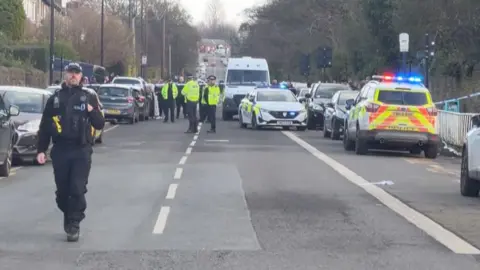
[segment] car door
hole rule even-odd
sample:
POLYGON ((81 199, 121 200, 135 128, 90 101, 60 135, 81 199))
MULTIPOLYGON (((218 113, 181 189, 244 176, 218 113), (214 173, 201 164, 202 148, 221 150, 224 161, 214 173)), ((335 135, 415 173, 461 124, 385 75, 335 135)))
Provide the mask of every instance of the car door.
POLYGON ((145 105, 145 100, 143 96, 142 97, 141 92, 140 90, 135 88, 136 89, 132 89, 132 95, 134 98, 135 106, 139 109, 140 113, 143 109, 145 105))
POLYGON ((246 118, 247 117, 246 112, 248 100, 249 94, 247 94, 241 101, 239 107, 239 112, 241 115, 241 119, 242 123, 246 123, 248 122, 246 118))
MULTIPOLYGON (((324 122, 325 126, 328 130, 332 128, 331 127, 332 118, 334 114, 334 108, 332 105, 331 107, 326 105, 325 107, 324 118, 325 116, 324 122)), ((334 105, 337 101, 339 96, 339 92, 335 93, 330 102, 330 104, 334 105)))
POLYGON ((0 157, 2 161, 6 159, 5 158, 7 154, 10 149, 13 133, 12 134, 13 131, 11 127, 11 121, 9 111, 7 107, 7 105, 4 101, 3 97, 0 97, 0 157))
POLYGON ((354 136, 356 128, 356 125, 361 108, 362 104, 361 105, 362 101, 366 99, 366 94, 370 86, 366 85, 360 92, 356 98, 352 107, 349 113, 348 128, 349 137, 350 136, 354 136))
POLYGON ((250 93, 246 104, 246 123, 247 121, 249 125, 250 124, 252 123, 253 109, 255 98, 255 92, 251 92, 253 93, 250 93))

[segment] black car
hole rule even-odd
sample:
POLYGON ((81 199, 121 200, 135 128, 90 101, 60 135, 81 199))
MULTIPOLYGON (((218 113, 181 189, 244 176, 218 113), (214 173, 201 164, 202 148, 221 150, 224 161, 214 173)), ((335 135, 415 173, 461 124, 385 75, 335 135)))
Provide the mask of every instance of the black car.
POLYGON ((308 129, 316 130, 317 128, 322 130, 324 125, 324 112, 326 108, 325 104, 330 102, 335 93, 339 91, 346 90, 352 90, 348 85, 341 84, 327 83, 319 83, 316 87, 311 94, 306 94, 307 109, 308 115, 307 125, 308 129))
POLYGON ((144 98, 143 106, 140 112, 139 120, 141 121, 148 120, 151 116, 153 119, 154 115, 152 113, 155 111, 150 108, 154 106, 154 91, 152 87, 147 87, 147 83, 141 78, 129 77, 121 77, 117 76, 112 80, 111 84, 117 84, 133 86, 137 87, 140 91, 140 93, 144 98))
POLYGON ((348 111, 346 108, 347 103, 353 104, 353 100, 358 96, 359 91, 343 90, 338 92, 332 97, 331 101, 325 104, 324 118, 324 122, 323 133, 325 138, 331 137, 333 141, 334 140, 339 140, 344 128, 344 121, 348 111))
POLYGON ((139 121, 140 114, 143 110, 145 101, 145 97, 142 96, 140 90, 137 88, 127 85, 103 84, 98 90, 98 95, 103 107, 104 114, 106 121, 116 124, 119 121, 125 120, 132 124, 134 124, 139 121))

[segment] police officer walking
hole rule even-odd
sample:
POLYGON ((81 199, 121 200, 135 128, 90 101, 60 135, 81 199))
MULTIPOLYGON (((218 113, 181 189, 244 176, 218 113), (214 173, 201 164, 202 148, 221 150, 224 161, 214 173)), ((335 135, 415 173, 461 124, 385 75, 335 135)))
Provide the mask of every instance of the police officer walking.
POLYGON ((202 92, 201 105, 204 109, 204 113, 207 115, 208 119, 211 124, 211 129, 206 132, 211 133, 216 133, 216 107, 219 101, 220 97, 220 87, 215 84, 216 78, 213 74, 206 79, 208 79, 208 84, 204 88, 202 92))
MULTIPOLYGON (((176 118, 179 119, 180 113, 180 109, 182 109, 182 112, 185 119, 186 117, 186 104, 185 97, 180 93, 179 93, 176 99, 176 118)), ((182 76, 180 76, 178 82, 182 84, 184 83, 184 80, 182 76)))
POLYGON ((194 80, 193 76, 189 76, 188 81, 184 86, 182 90, 182 95, 184 95, 186 100, 186 104, 187 112, 189 120, 189 129, 184 133, 194 133, 198 132, 197 109, 197 105, 199 100, 200 90, 198 82, 194 80))
POLYGON ((51 150, 51 156, 56 187, 56 201, 58 208, 64 213, 64 227, 69 243, 78 241, 80 229, 80 222, 85 218, 86 202, 85 196, 91 165, 95 130, 103 129, 105 121, 100 109, 98 98, 83 88, 81 83, 82 75, 82 67, 76 63, 71 63, 65 67, 66 75, 65 82, 61 84, 61 89, 56 91, 47 101, 42 117, 38 133, 37 158, 38 163, 42 164, 46 162, 46 152, 52 140, 53 146, 51 150))
POLYGON ((164 85, 162 88, 161 92, 162 98, 163 96, 164 110, 165 116, 164 123, 168 122, 169 115, 170 115, 170 119, 173 124, 175 121, 175 111, 176 99, 178 95, 178 90, 177 85, 173 82, 172 82, 171 78, 168 78, 168 80, 164 85))

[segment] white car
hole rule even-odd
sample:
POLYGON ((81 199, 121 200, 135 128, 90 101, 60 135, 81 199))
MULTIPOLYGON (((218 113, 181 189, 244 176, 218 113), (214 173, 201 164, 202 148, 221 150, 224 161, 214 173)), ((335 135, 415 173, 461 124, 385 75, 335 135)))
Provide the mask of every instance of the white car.
POLYGON ((300 103, 295 95, 291 91, 283 89, 258 88, 246 95, 246 96, 241 102, 238 108, 239 121, 242 128, 246 128, 248 124, 254 129, 259 129, 263 127, 281 127, 286 130, 293 126, 302 131, 306 130, 307 124, 307 113, 304 106, 300 103))
POLYGON ((472 117, 473 128, 468 132, 464 144, 462 154, 461 170, 460 181, 460 191, 463 196, 471 197, 475 197, 479 195, 480 187, 480 118, 480 114, 472 117))

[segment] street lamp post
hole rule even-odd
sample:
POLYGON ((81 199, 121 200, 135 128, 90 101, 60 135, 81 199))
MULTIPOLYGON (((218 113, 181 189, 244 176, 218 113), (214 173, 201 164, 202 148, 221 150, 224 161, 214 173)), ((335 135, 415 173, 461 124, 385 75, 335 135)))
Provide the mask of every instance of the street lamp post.
POLYGON ((101 3, 101 35, 101 50, 100 52, 101 64, 100 64, 103 68, 104 64, 104 18, 104 10, 105 0, 102 0, 101 3))
POLYGON ((54 70, 54 28, 54 4, 55 6, 54 0, 50 0, 50 46, 50 50, 49 54, 50 58, 49 78, 49 84, 51 85, 53 84, 54 70))

